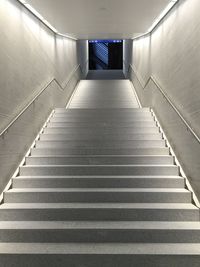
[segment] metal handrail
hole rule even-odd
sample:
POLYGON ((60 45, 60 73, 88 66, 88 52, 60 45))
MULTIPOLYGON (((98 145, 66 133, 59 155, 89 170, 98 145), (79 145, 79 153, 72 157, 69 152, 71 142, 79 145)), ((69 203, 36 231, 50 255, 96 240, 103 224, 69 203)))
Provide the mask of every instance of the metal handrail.
POLYGON ((50 80, 40 91, 39 93, 35 95, 33 99, 23 108, 17 116, 13 118, 9 124, 0 132, 0 137, 4 135, 8 130, 21 116, 35 101, 50 85, 54 82, 59 86, 61 90, 64 90, 68 84, 71 80, 75 72, 79 69, 80 65, 79 63, 79 65, 75 67, 75 68, 71 73, 69 77, 69 78, 64 86, 61 85, 61 84, 55 77, 50 80))
POLYGON ((143 88, 144 90, 149 83, 151 80, 154 83, 161 93, 165 98, 167 101, 177 114, 185 125, 186 127, 192 134, 198 142, 199 144, 200 142, 200 137, 198 136, 190 125, 180 112, 178 109, 171 100, 168 96, 163 90, 162 88, 156 80, 154 76, 152 75, 149 77, 144 86, 138 78, 136 72, 133 67, 131 63, 130 65, 131 70, 132 69, 135 74, 137 78, 137 79, 143 88))

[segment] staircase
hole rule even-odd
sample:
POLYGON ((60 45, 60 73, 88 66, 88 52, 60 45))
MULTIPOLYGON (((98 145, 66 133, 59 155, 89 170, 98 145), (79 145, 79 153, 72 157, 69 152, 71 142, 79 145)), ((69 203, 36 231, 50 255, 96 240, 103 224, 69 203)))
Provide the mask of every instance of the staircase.
MULTIPOLYGON (((199 210, 192 202, 192 195, 185 185, 185 179, 180 176, 179 168, 174 164, 174 160, 150 109, 146 108, 134 108, 129 106, 130 97, 122 98, 127 90, 119 90, 113 99, 111 91, 105 93, 105 100, 98 104, 96 109, 90 107, 91 102, 87 96, 81 97, 81 88, 75 95, 69 109, 56 109, 47 126, 29 155, 24 165, 20 167, 19 175, 13 179, 12 186, 4 195, 4 202, 0 207, 0 267, 41 267, 123 267, 159 267, 200 266, 200 233, 199 210), (116 103, 121 104, 123 107, 115 108, 116 103), (109 104, 112 108, 105 107, 105 103, 109 104), (124 107, 125 102, 128 107, 124 107)), ((91 94, 94 99, 100 89, 91 94)))

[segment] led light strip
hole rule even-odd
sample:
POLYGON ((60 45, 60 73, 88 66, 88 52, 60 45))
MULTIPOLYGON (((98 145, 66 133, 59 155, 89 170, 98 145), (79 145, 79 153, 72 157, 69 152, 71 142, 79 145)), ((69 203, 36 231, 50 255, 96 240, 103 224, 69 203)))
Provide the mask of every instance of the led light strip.
POLYGON ((142 34, 132 38, 132 40, 134 40, 145 36, 151 33, 160 22, 169 12, 175 5, 179 0, 171 0, 170 2, 157 18, 155 20, 151 26, 146 33, 142 34))
POLYGON ((77 39, 69 35, 59 33, 57 29, 55 28, 37 11, 29 4, 24 0, 16 0, 19 2, 27 9, 35 16, 45 25, 56 34, 60 36, 75 40, 77 40, 77 39))
POLYGON ((0 203, 1 205, 4 199, 4 193, 10 189, 12 187, 13 179, 14 178, 18 176, 20 169, 20 167, 24 165, 26 161, 26 157, 28 157, 30 155, 31 151, 34 147, 36 145, 36 141, 38 141, 40 137, 40 136, 44 131, 44 130, 51 118, 55 112, 55 110, 52 110, 50 114, 42 127, 37 135, 35 139, 28 150, 25 154, 25 155, 20 163, 18 168, 15 171, 11 177, 11 178, 0 196, 0 203))

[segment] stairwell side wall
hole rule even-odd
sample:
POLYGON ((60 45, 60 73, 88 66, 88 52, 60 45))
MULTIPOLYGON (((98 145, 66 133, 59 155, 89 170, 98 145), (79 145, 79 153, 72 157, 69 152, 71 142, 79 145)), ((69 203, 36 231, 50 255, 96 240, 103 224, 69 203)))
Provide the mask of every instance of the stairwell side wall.
POLYGON ((82 79, 85 79, 88 73, 89 57, 88 44, 88 40, 78 40, 77 43, 77 49, 78 59, 80 63, 82 71, 82 79))
MULTIPOLYGON (((54 77, 64 86, 75 69, 78 65, 77 50, 77 42, 73 40, 57 36, 17 1, 13 0, 0 1, 0 99, 0 130, 2 131, 9 123, 34 97, 50 80, 54 77)), ((66 104, 80 78, 80 68, 74 74, 65 89, 62 91, 56 83, 52 83, 28 109, 13 125, 4 136, 0 136, 0 191, 2 191, 16 168, 31 144, 53 108, 58 107, 65 107, 66 104)))
POLYGON ((200 4, 200 0, 180 0, 165 18, 150 35, 144 37, 133 41, 132 48, 132 62, 133 68, 130 73, 130 77, 134 85, 143 106, 152 106, 161 123, 164 130, 181 164, 197 195, 200 200, 200 145, 181 120, 177 114, 169 104, 152 81, 144 88, 145 84, 150 76, 154 76, 163 90, 190 125, 199 137, 200 135, 200 41, 200 15, 199 17, 200 4))
POLYGON ((126 79, 128 79, 129 68, 130 62, 131 64, 132 54, 132 40, 126 39, 127 40, 123 40, 123 72, 124 74, 126 79))

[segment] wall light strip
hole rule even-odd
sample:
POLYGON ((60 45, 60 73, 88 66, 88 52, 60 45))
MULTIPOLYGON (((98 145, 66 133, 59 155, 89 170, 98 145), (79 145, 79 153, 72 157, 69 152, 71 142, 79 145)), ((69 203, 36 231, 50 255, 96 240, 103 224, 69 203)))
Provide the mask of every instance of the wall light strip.
POLYGON ((146 33, 140 35, 132 38, 132 40, 138 39, 147 35, 151 33, 161 21, 170 11, 178 2, 180 0, 171 0, 170 2, 161 13, 155 20, 151 26, 146 33))
POLYGON ((77 39, 71 36, 66 34, 62 34, 58 32, 58 30, 54 27, 37 11, 29 4, 24 0, 16 0, 19 2, 28 10, 36 17, 46 26, 52 31, 59 36, 60 36, 70 39, 78 41, 77 40, 77 39))
MULTIPOLYGON (((34 9, 31 5, 26 2, 26 0, 16 0, 19 2, 40 20, 44 24, 51 30, 56 34, 63 37, 75 40, 77 40, 77 39, 71 36, 66 34, 62 34, 58 32, 56 28, 55 28, 45 19, 44 19, 42 15, 34 9)), ((160 22, 170 11, 175 5, 179 0, 171 0, 169 4, 166 7, 156 19, 146 33, 140 35, 132 38, 132 40, 138 39, 147 35, 151 33, 160 22)))

